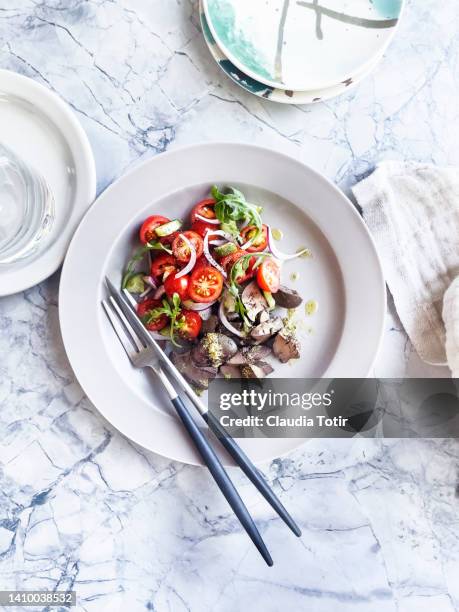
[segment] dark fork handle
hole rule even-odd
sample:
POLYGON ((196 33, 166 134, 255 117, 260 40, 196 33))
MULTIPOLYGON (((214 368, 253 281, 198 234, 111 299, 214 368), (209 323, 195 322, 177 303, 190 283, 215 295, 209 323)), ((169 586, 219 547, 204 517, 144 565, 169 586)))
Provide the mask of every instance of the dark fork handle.
POLYGON ((194 421, 180 397, 176 397, 171 400, 182 422, 187 430, 203 460, 211 473, 215 481, 226 498, 231 507, 247 533, 264 559, 268 566, 272 566, 273 562, 271 557, 252 518, 229 477, 216 455, 206 438, 194 421))
POLYGON ((268 502, 293 532, 296 536, 300 537, 302 533, 300 529, 268 484, 259 470, 254 465, 237 443, 227 433, 213 413, 207 412, 203 417, 218 438, 222 445, 234 459, 236 463, 268 502))

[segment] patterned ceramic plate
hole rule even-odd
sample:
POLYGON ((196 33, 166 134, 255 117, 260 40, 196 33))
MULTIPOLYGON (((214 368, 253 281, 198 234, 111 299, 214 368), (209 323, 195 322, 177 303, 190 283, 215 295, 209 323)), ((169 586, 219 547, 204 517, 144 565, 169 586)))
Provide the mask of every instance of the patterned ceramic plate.
POLYGON ((340 83, 329 88, 305 91, 296 91, 274 88, 267 85, 248 76, 241 71, 229 60, 226 57, 216 43, 208 26, 207 20, 202 9, 202 0, 200 3, 200 16, 203 35, 211 54, 224 73, 239 86, 250 93, 277 103, 302 105, 314 103, 332 98, 340 95, 351 88, 359 82, 365 77, 369 75, 382 57, 382 52, 375 58, 374 62, 365 69, 354 76, 340 83))
POLYGON ((373 64, 375 60, 387 47, 395 31, 402 10, 403 0, 201 0, 212 36, 223 53, 239 70, 254 79, 273 88, 300 91, 328 88, 346 81, 373 64))

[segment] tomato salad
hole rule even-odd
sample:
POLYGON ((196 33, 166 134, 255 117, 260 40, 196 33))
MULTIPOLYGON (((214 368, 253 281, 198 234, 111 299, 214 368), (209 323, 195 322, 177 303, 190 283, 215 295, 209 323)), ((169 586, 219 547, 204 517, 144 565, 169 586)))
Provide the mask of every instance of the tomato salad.
POLYGON ((226 377, 263 377, 274 370, 266 360, 272 354, 284 363, 301 355, 291 316, 279 316, 279 308, 285 308, 289 314, 302 303, 302 299, 297 292, 281 284, 281 270, 283 262, 307 254, 307 248, 290 255, 280 252, 274 242, 272 229, 261 220, 262 208, 248 202, 241 191, 231 187, 225 194, 214 185, 210 197, 197 203, 192 209, 188 223, 161 215, 151 215, 142 223, 139 233, 141 246, 128 263, 122 281, 122 288, 138 297, 137 313, 156 339, 168 339, 172 342, 174 364, 198 388, 207 388, 209 381, 219 373, 226 377))

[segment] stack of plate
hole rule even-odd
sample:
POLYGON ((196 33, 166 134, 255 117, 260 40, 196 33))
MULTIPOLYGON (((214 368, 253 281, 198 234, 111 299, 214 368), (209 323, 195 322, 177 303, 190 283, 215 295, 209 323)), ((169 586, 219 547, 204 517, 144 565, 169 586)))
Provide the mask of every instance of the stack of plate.
POLYGON ((400 17, 404 0, 200 0, 200 12, 203 34, 212 55, 224 72, 242 88, 256 95, 276 102, 292 104, 304 104, 335 97, 368 75, 378 63, 394 34, 400 17))

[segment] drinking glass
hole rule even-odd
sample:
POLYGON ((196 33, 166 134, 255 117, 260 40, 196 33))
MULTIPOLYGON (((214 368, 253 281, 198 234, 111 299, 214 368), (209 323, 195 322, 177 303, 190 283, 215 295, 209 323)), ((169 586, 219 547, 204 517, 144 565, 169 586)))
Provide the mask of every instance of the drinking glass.
POLYGON ((54 198, 50 189, 43 177, 34 169, 22 160, 8 147, 0 143, 0 266, 10 265, 30 257, 35 254, 44 243, 54 222, 55 214, 54 198))

